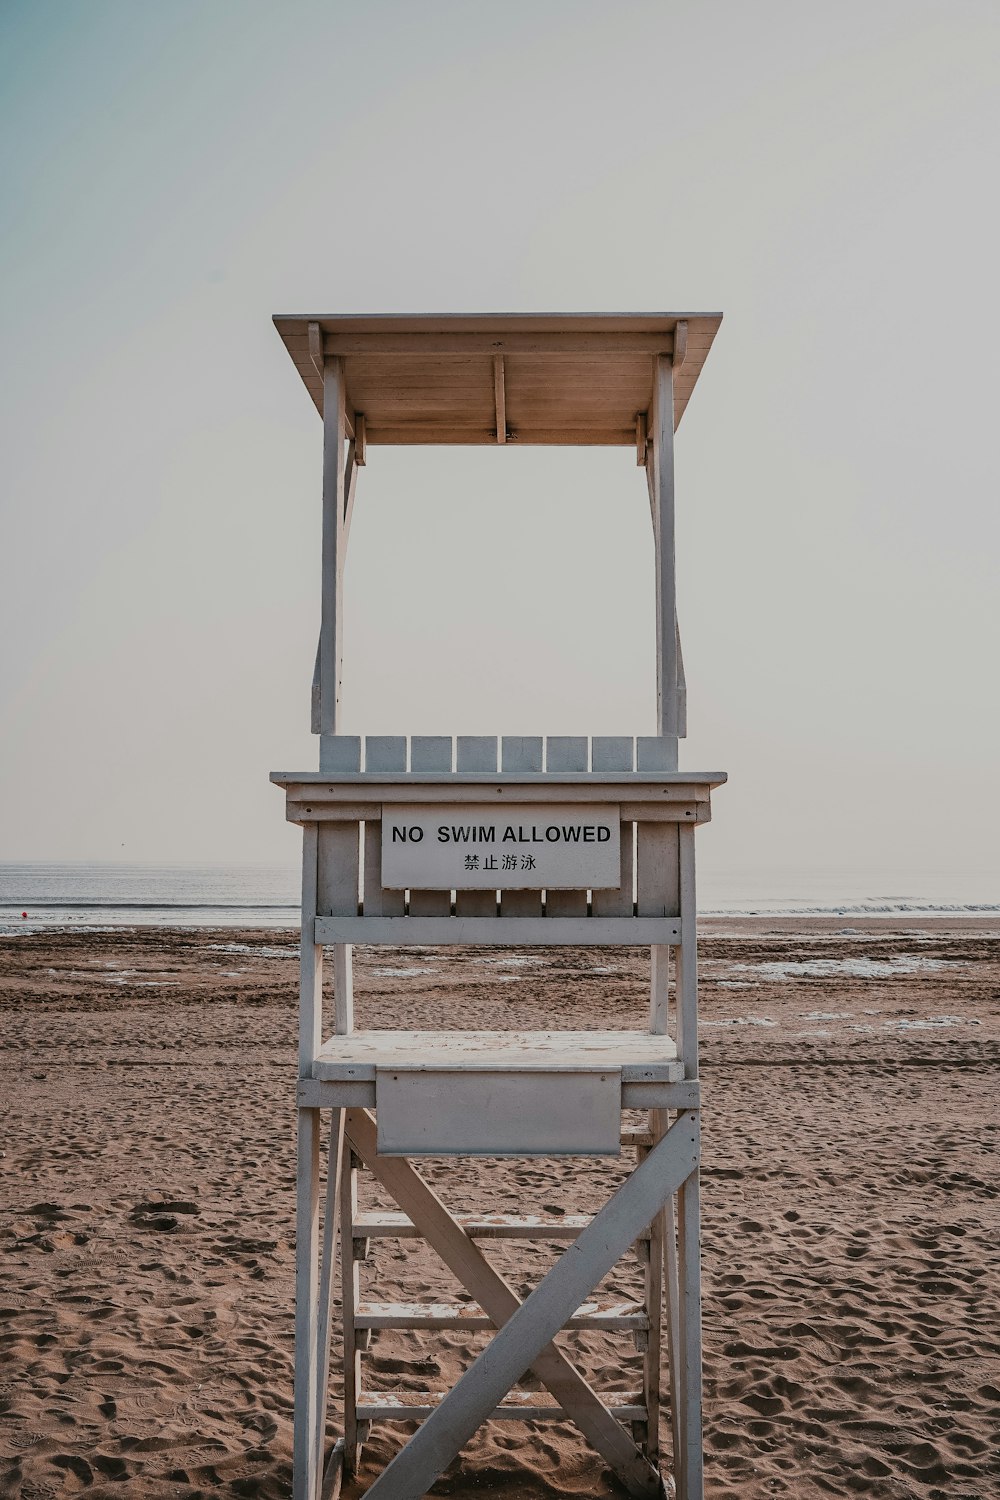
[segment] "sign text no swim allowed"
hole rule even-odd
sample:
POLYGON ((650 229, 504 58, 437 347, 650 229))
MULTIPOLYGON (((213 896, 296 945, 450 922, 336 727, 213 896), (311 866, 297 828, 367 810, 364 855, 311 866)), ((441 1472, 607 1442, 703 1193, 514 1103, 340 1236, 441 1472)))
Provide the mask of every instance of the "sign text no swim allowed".
POLYGON ((620 883, 620 821, 618 806, 568 805, 516 805, 499 809, 492 805, 394 806, 383 806, 382 839, 382 885, 388 889, 615 889, 620 883))

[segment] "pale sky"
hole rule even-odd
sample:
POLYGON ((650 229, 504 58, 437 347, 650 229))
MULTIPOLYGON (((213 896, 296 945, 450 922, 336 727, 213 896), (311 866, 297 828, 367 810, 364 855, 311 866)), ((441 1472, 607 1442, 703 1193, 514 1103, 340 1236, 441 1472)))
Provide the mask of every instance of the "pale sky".
MULTIPOLYGON (((726 318, 677 437, 679 597, 691 726, 681 768, 729 771, 699 848, 709 869, 910 870, 981 874, 984 900, 995 896, 1000 805, 997 374, 1000 9, 994 0, 664 0, 654 3, 233 0, 4 0, 0 5, 0 453, 0 859, 294 860, 297 841, 267 772, 316 767, 308 694, 318 624, 321 424, 269 321, 273 312, 722 310, 726 318)), ((502 450, 373 450, 360 480, 349 553, 344 730, 361 733, 653 733, 653 558, 645 485, 631 450, 502 450)))

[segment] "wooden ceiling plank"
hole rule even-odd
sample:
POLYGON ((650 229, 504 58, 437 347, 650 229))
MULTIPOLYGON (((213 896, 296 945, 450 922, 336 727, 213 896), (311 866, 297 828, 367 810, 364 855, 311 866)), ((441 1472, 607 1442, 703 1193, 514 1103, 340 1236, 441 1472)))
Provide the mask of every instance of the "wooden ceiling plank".
POLYGON ((722 319, 716 314, 662 314, 386 316, 348 315, 276 317, 275 323, 318 411, 323 405, 322 367, 330 357, 344 357, 347 393, 346 432, 355 439, 357 462, 363 458, 366 440, 385 443, 501 443, 505 440, 529 444, 638 446, 636 416, 650 413, 654 356, 673 359, 675 427, 683 414, 722 319))

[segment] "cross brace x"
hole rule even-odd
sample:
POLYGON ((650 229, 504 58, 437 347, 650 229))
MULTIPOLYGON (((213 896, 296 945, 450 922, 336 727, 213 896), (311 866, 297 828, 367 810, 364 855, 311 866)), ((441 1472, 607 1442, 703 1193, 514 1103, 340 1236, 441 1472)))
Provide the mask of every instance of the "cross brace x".
POLYGON ((700 1123, 696 1111, 683 1113, 523 1302, 405 1157, 378 1156, 375 1118, 365 1109, 346 1110, 346 1150, 352 1148, 497 1326, 497 1335, 367 1491, 372 1500, 419 1500, 526 1371, 531 1368, 633 1496, 650 1497, 662 1494, 661 1476, 573 1364, 551 1341, 579 1306, 655 1218, 667 1201, 697 1171, 700 1123))

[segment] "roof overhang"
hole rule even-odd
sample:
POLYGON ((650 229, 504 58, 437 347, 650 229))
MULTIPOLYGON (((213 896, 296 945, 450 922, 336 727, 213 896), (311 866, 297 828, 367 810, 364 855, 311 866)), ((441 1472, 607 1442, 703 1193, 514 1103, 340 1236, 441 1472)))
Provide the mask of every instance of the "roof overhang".
POLYGON ((323 409, 323 359, 336 356, 344 360, 349 423, 363 414, 366 443, 411 444, 632 445, 651 408, 656 357, 670 355, 674 364, 674 426, 679 423, 722 319, 720 313, 659 313, 653 314, 519 315, 275 315, 274 323, 319 412, 323 409))

